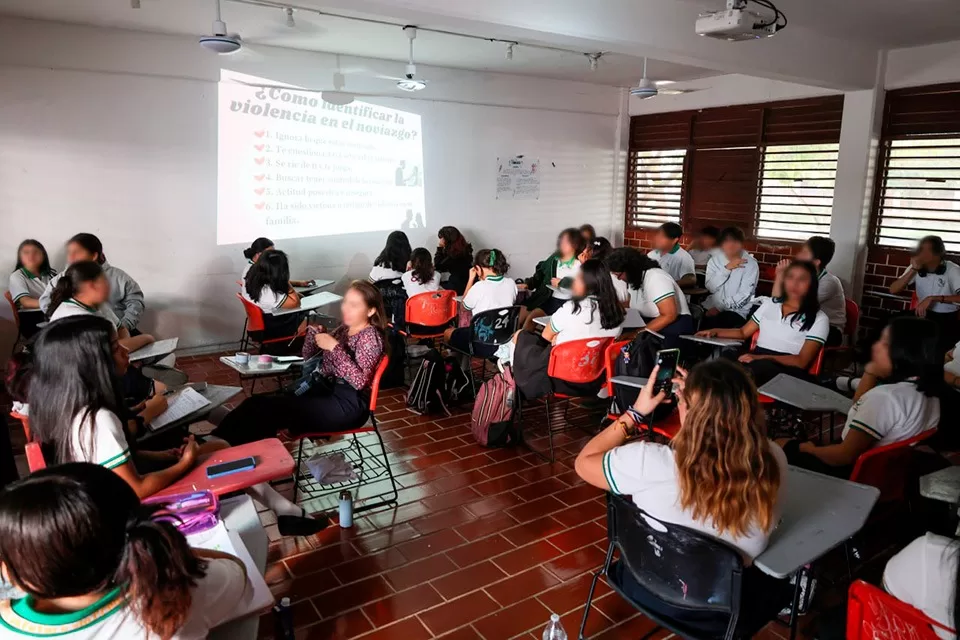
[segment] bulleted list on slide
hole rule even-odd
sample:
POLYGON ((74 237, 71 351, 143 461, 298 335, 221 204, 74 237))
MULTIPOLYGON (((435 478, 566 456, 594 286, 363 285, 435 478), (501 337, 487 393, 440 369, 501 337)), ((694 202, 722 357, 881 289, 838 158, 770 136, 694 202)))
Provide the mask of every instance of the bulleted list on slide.
POLYGON ((217 244, 247 243, 260 235, 276 239, 332 235, 424 227, 426 222, 420 115, 355 100, 346 106, 325 103, 317 92, 270 84, 269 80, 242 75, 243 83, 224 73, 218 88, 218 189, 217 244))

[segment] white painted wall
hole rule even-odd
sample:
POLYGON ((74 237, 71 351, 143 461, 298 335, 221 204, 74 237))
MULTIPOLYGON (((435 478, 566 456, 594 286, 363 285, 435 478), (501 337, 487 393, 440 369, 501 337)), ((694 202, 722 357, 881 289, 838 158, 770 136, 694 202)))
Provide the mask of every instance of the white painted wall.
POLYGON ((906 87, 945 83, 960 82, 960 40, 924 46, 892 50, 888 52, 884 86, 887 90, 906 87))
MULTIPOLYGON (((239 245, 218 247, 215 242, 217 161, 216 83, 221 67, 310 88, 327 88, 337 63, 336 56, 260 47, 261 59, 219 58, 204 52, 189 38, 19 20, 3 20, 0 29, 0 258, 12 268, 17 243, 28 236, 45 242, 57 267, 63 266, 62 243, 76 231, 92 231, 101 237, 109 260, 135 277, 145 291, 148 309, 143 328, 162 336, 180 336, 182 347, 212 346, 237 339, 243 322, 234 284, 244 263, 239 245)), ((373 96, 362 99, 422 115, 428 231, 412 232, 411 243, 434 248, 437 228, 448 223, 460 227, 477 248, 494 245, 508 253, 515 277, 526 275, 551 248, 553 234, 564 226, 592 222, 602 234, 620 230, 622 219, 614 217, 617 175, 619 91, 611 87, 426 67, 420 72, 432 82, 428 90, 410 99, 382 95, 391 84, 357 75, 348 75, 348 89, 373 96), (540 201, 508 202, 495 200, 495 158, 520 153, 541 158, 544 171, 540 201)), ((340 291, 350 279, 366 275, 386 233, 280 241, 279 246, 290 254, 294 276, 334 278, 340 291)), ((342 58, 343 68, 365 67, 372 73, 396 73, 396 62, 342 58)), ((4 308, 0 328, 6 345, 12 337, 9 309, 4 308)))

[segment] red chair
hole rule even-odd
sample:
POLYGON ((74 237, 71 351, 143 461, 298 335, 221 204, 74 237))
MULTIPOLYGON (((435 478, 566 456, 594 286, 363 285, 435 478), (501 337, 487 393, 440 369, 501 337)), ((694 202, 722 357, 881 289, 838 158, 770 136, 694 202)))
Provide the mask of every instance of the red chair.
MULTIPOLYGON (((584 385, 598 382, 606 373, 606 352, 614 338, 607 337, 576 340, 553 346, 551 350, 548 364, 547 375, 551 378, 570 384, 584 385)), ((545 397, 547 419, 547 427, 550 450, 549 462, 555 462, 553 436, 554 432, 551 413, 551 398, 566 401, 568 408, 570 399, 580 396, 554 392, 545 397)), ((542 456, 538 450, 534 452, 542 456)))
POLYGON ((46 468, 46 465, 40 444, 35 442, 28 442, 25 446, 25 451, 29 470, 32 473, 46 468))
POLYGON ((12 297, 9 291, 5 291, 4 296, 8 302, 12 310, 12 315, 17 333, 16 337, 13 344, 11 354, 16 353, 16 349, 22 338, 20 316, 19 309, 12 297))
POLYGON ((846 636, 847 640, 874 640, 880 638, 891 640, 939 640, 935 629, 942 629, 955 637, 956 632, 934 620, 914 607, 903 602, 883 590, 858 579, 850 585, 848 602, 846 636))
MULTIPOLYGON (((615 394, 614 384, 612 380, 615 374, 614 368, 618 356, 622 348, 630 344, 629 340, 612 342, 604 352, 604 356, 606 376, 606 386, 608 397, 613 398, 615 394)), ((620 416, 608 412, 607 419, 616 420, 620 416)))
MULTIPOLYGON (((389 479, 390 491, 374 496, 360 496, 364 503, 354 507, 354 513, 362 512, 390 504, 396 505, 398 498, 398 487, 390 466, 388 455, 376 418, 376 411, 381 380, 389 364, 389 358, 385 355, 378 364, 371 386, 369 408, 369 423, 357 428, 336 432, 298 433, 299 441, 297 461, 294 473, 294 502, 297 496, 300 478, 311 478, 308 470, 305 474, 302 467, 304 448, 304 440, 326 438, 338 436, 352 436, 349 445, 330 452, 343 454, 358 473, 358 479, 353 482, 330 485, 333 489, 326 493, 337 492, 345 488, 360 487, 370 481, 377 481, 385 476, 389 479), (365 444, 356 435, 374 432, 378 441, 382 455, 382 460, 365 444), (376 502, 369 502, 371 497, 384 497, 376 502), (364 458, 365 453, 369 454, 369 458, 364 458)), ((358 498, 355 492, 354 499, 358 498)))
POLYGON ((20 421, 23 427, 26 439, 29 442, 31 439, 29 423, 29 419, 28 416, 19 413, 15 411, 10 412, 10 416, 20 421))
POLYGON ((914 311, 917 309, 919 302, 918 296, 916 292, 917 291, 913 291, 911 295, 909 306, 909 310, 914 311))
POLYGON ((241 344, 241 349, 246 349, 250 341, 255 342, 261 351, 265 345, 279 343, 289 343, 296 338, 305 335, 301 332, 290 335, 262 340, 258 340, 254 334, 265 331, 265 323, 263 310, 259 306, 243 297, 241 294, 237 293, 236 296, 240 301, 244 308, 247 317, 245 328, 246 334, 241 344))
POLYGON ((458 318, 458 307, 455 297, 457 292, 450 290, 439 290, 437 291, 420 293, 407 299, 405 309, 405 319, 407 330, 399 332, 405 336, 416 339, 431 339, 443 336, 450 323, 458 318), (421 334, 414 332, 418 330, 427 330, 431 332, 421 334))
POLYGON ((877 487, 881 491, 877 504, 894 502, 905 499, 911 471, 911 458, 914 445, 927 439, 934 435, 938 429, 932 428, 906 440, 882 446, 876 446, 859 456, 851 473, 850 481, 877 487))

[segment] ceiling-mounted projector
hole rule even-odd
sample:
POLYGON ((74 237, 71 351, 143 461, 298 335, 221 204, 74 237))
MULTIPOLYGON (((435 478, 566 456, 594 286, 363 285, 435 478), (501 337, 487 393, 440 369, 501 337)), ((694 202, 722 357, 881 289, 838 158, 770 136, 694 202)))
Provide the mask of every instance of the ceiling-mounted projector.
POLYGON ((696 22, 696 33, 701 36, 731 41, 743 41, 770 37, 786 26, 786 16, 771 3, 765 0, 756 4, 773 11, 773 15, 764 15, 746 8, 748 0, 728 0, 726 10, 701 13, 696 22))

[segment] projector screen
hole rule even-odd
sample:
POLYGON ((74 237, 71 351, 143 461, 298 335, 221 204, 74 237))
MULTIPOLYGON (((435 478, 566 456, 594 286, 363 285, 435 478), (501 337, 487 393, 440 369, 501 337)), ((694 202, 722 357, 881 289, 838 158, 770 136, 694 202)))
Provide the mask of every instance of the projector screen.
POLYGON ((356 100, 346 106, 324 103, 319 92, 300 90, 267 80, 223 70, 218 89, 218 187, 217 244, 248 243, 259 236, 280 239, 424 227, 426 221, 420 116, 356 100))

